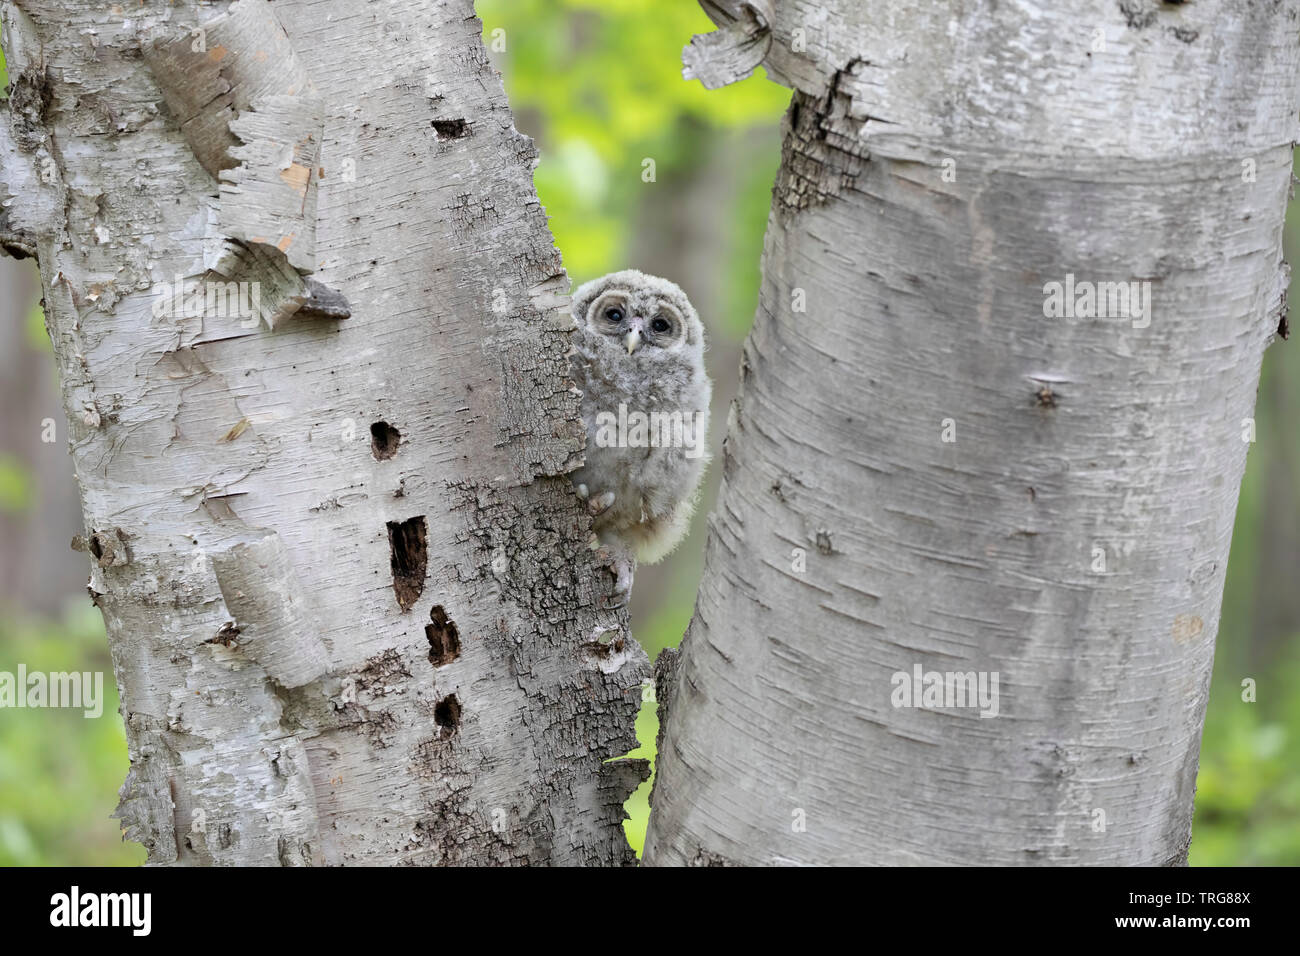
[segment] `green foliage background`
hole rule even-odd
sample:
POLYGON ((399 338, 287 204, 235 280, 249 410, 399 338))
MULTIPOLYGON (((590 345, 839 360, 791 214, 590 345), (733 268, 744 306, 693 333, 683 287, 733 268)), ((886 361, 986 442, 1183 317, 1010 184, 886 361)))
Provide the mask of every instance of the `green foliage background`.
MULTIPOLYGON (((776 127, 790 94, 761 76, 713 93, 680 78, 680 51, 692 34, 712 29, 695 0, 478 0, 486 44, 504 79, 520 127, 536 137, 542 155, 534 179, 570 276, 583 279, 625 266, 647 190, 657 190, 653 201, 674 202, 673 180, 698 162, 705 146, 745 130, 776 127), (656 182, 642 182, 642 161, 655 159, 656 182)), ((1289 389, 1283 406, 1258 409, 1260 443, 1251 450, 1233 546, 1197 792, 1192 864, 1300 864, 1300 695, 1291 690, 1300 675, 1300 633, 1293 633, 1263 661, 1252 650, 1252 625, 1261 597, 1255 590, 1259 530, 1272 518, 1260 473, 1270 454, 1296 455, 1294 443, 1269 443, 1265 436, 1280 434, 1285 416, 1300 421, 1300 389, 1289 389), (1258 702, 1243 703, 1241 680, 1258 680, 1258 702)), ((110 814, 127 767, 126 750, 100 617, 85 601, 59 621, 33 621, 7 610, 0 618, 0 669, 107 671, 105 718, 90 721, 71 711, 0 710, 0 864, 134 864, 143 861, 143 849, 121 841, 110 814)), ((738 343, 748 331, 756 301, 762 236, 779 151, 773 134, 771 151, 747 155, 726 224, 728 251, 719 314, 711 316, 711 334, 738 343)), ((699 561, 684 563, 661 606, 633 626, 650 655, 679 641, 691 614, 699 561)), ((0 510, 31 508, 36 494, 21 462, 0 448, 0 510)), ((1300 345, 1270 348, 1263 376, 1300 383, 1300 345)), ((640 851, 647 817, 647 784, 629 800, 628 840, 640 851)), ((657 720, 648 704, 638 719, 639 754, 652 757, 657 720)), ((1297 215, 1289 217, 1288 247, 1297 249, 1297 215)), ((1282 491, 1300 499, 1300 482, 1282 491)))

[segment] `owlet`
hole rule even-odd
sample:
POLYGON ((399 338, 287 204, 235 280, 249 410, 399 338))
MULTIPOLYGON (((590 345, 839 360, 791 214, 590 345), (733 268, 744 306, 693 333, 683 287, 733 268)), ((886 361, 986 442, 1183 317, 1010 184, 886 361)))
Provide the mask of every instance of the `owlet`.
POLYGON ((707 433, 711 384, 704 365, 704 331, 698 316, 683 291, 671 281, 625 269, 584 284, 573 294, 572 313, 577 325, 571 362, 575 383, 582 391, 581 410, 587 433, 586 464, 571 475, 579 496, 587 501, 599 542, 611 550, 617 575, 615 598, 627 600, 635 561, 654 563, 666 556, 686 534, 708 458, 707 433))

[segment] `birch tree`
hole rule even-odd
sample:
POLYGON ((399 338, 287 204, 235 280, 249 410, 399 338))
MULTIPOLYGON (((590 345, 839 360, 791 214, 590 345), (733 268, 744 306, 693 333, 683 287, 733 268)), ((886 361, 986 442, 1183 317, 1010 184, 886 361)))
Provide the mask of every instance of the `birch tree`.
POLYGON ((762 68, 793 91, 765 245, 762 290, 722 454, 723 486, 710 526, 703 583, 681 653, 660 667, 661 738, 645 860, 654 864, 1183 864, 1189 846, 1197 761, 1234 512, 1248 448, 1262 351, 1285 330, 1282 228, 1296 138, 1300 5, 1229 0, 1183 4, 1145 0, 997 3, 707 0, 718 31, 695 38, 685 54, 686 73, 713 89, 762 68))
POLYGON ((628 632, 626 614, 603 606, 613 580, 587 546, 590 527, 565 475, 582 462, 583 432, 568 372, 567 278, 532 185, 533 145, 516 131, 470 0, 301 0, 116 4, 78 0, 8 0, 1 6, 11 91, 0 127, 0 245, 38 258, 84 514, 90 593, 106 620, 132 760, 117 815, 154 864, 627 864, 621 804, 644 775, 644 762, 611 760, 630 750, 647 662, 628 632))

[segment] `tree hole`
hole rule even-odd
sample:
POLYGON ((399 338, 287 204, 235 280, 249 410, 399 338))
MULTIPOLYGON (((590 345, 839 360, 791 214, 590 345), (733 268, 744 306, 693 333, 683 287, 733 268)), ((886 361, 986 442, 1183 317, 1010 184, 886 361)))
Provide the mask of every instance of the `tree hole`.
POLYGON ((432 125, 439 139, 453 139, 462 138, 468 134, 468 125, 465 119, 461 118, 433 120, 432 125))
POLYGON ((395 456, 398 450, 401 436, 399 430, 395 428, 386 422, 381 421, 373 423, 370 427, 372 438, 372 453, 377 460, 387 460, 395 456))
POLYGON ((389 539, 394 590, 401 610, 406 612, 418 599, 423 589, 427 565, 427 536, 425 516, 417 516, 401 522, 388 522, 387 527, 389 539))
POLYGON ((456 733, 460 722, 461 714, 461 705, 453 693, 442 699, 436 706, 434 715, 436 724, 441 728, 444 736, 450 736, 456 733))
POLYGON ((458 658, 460 651, 460 643, 457 625, 449 619, 442 605, 435 605, 430 612, 432 622, 424 628, 430 647, 429 658, 435 667, 446 665, 458 658))

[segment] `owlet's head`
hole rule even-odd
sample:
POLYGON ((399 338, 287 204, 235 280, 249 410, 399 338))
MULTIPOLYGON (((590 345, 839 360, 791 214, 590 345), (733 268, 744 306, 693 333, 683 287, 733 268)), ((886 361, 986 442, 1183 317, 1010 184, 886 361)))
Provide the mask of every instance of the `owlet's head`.
POLYGON ((575 321, 592 335, 605 336, 625 349, 630 357, 647 360, 673 353, 703 352, 703 328, 695 311, 683 291, 671 281, 629 269, 609 274, 580 286, 573 295, 572 313, 575 321))

